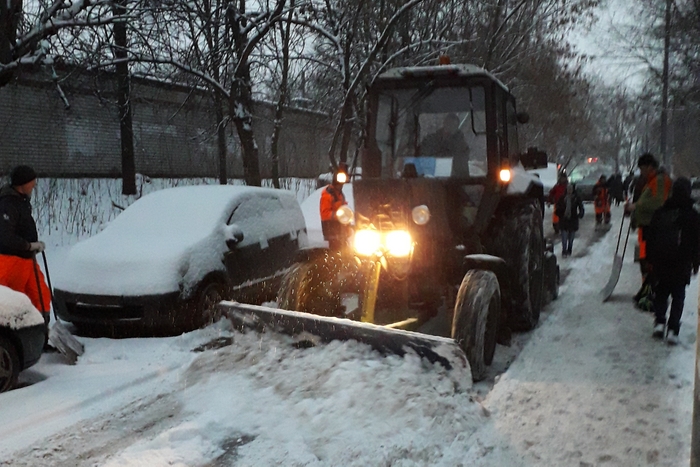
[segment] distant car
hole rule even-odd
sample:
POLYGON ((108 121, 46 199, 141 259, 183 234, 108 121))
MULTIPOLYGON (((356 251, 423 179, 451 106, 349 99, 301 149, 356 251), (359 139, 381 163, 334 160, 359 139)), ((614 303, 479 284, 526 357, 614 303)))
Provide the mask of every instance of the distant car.
POLYGON ((536 169, 528 170, 528 172, 536 174, 540 179, 543 185, 543 190, 546 196, 558 181, 558 171, 556 163, 549 162, 547 168, 543 169, 536 169))
POLYGON ((599 179, 601 175, 605 175, 606 180, 610 178, 610 174, 606 174, 596 173, 598 174, 588 176, 578 181, 573 182, 580 197, 582 201, 586 201, 590 202, 594 201, 594 188, 599 179))
POLYGON ((157 191, 137 200, 98 234, 73 246, 67 255, 60 276, 55 281, 55 300, 58 317, 81 328, 138 324, 147 328, 190 328, 207 324, 216 318, 215 304, 224 298, 257 302, 274 299, 282 276, 293 262, 299 250, 307 245, 306 225, 295 194, 290 191, 254 187, 225 185, 180 187, 157 191))
POLYGON ((16 385, 19 373, 35 364, 41 356, 46 337, 46 326, 42 315, 32 304, 27 296, 3 286, 0 286, 0 392, 10 390, 16 385))

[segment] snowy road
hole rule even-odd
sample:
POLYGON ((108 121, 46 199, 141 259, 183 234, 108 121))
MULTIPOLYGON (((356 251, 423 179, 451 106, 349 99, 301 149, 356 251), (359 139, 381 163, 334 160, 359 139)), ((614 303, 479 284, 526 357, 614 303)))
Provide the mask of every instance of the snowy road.
MULTIPOLYGON (((484 466, 504 465, 515 466, 680 466, 689 464, 689 454, 698 298, 697 279, 693 280, 688 290, 679 347, 670 347, 651 338, 653 315, 634 309, 631 298, 640 284, 639 270, 629 249, 619 283, 611 300, 603 305, 597 294, 607 280, 612 261, 619 218, 618 209, 614 227, 605 239, 590 245, 588 254, 562 261, 569 271, 560 299, 564 301, 533 334, 526 347, 486 398, 485 406, 492 411, 492 421, 475 435, 467 460, 467 465, 484 466)), ((629 244, 633 252, 634 239, 629 244)))
POLYGON ((635 310, 630 300, 639 283, 638 266, 632 262, 633 238, 619 284, 611 301, 602 305, 597 294, 608 278, 618 223, 606 235, 594 235, 591 212, 585 217, 572 257, 560 261, 565 277, 559 298, 547 307, 536 330, 517 336, 512 349, 499 346, 492 381, 470 388, 462 383, 469 378, 412 358, 384 357, 357 343, 335 343, 311 349, 295 349, 284 336, 239 335, 221 325, 176 337, 116 340, 83 338, 87 354, 73 367, 62 364, 58 355, 44 355, 39 364, 21 375, 25 387, 0 395, 0 466, 82 466, 105 465, 150 466, 389 465, 412 466, 673 466, 688 465, 697 297, 697 280, 689 288, 679 346, 673 349, 651 338, 652 315, 635 310))

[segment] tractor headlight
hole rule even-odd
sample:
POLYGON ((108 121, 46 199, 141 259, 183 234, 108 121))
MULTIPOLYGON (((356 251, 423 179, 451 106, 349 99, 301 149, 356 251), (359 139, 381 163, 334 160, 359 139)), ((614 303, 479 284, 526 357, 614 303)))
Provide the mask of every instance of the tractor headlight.
POLYGON ((418 225, 423 225, 427 224, 430 219, 430 212, 429 208, 425 205, 421 205, 413 208, 412 213, 412 218, 414 222, 418 225))
POLYGON ((413 243, 410 234, 406 231, 393 231, 387 233, 385 239, 385 244, 390 255, 396 257, 405 257, 411 254, 413 247, 413 243))
POLYGON ((511 171, 508 169, 501 169, 499 173, 499 177, 502 182, 507 183, 511 180, 511 171))
POLYGON ((346 205, 342 205, 336 212, 336 216, 339 222, 344 225, 348 225, 352 222, 354 218, 354 214, 351 208, 346 205))
POLYGON ((360 230, 355 233, 354 247, 357 254, 361 256, 370 256, 374 255, 381 256, 385 253, 393 257, 409 257, 413 250, 413 241, 408 231, 393 231, 381 233, 375 230, 360 230))
POLYGON ((354 244, 355 251, 360 255, 366 256, 370 256, 380 251, 381 243, 381 236, 379 232, 374 230, 360 230, 355 233, 354 244))

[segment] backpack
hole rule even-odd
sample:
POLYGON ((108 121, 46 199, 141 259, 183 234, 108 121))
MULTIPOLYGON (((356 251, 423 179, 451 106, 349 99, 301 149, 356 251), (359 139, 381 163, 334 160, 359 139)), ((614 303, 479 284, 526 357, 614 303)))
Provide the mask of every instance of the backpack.
POLYGON ((681 258, 681 253, 682 227, 680 221, 680 209, 659 210, 655 214, 650 225, 652 233, 648 246, 648 256, 652 263, 659 261, 667 263, 674 263, 681 258))

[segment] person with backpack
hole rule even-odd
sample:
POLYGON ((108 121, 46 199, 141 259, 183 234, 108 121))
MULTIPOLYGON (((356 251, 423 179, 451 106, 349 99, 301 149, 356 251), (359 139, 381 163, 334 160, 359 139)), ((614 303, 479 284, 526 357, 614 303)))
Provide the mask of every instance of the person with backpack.
POLYGON ((573 243, 575 234, 579 227, 579 219, 583 218, 584 214, 584 207, 581 199, 577 193, 573 184, 568 184, 566 188, 566 193, 560 197, 555 206, 555 212, 559 219, 559 226, 562 242, 562 256, 565 257, 571 256, 573 243))
POLYGON ((619 206, 625 199, 625 191, 623 182, 621 174, 619 172, 612 175, 607 181, 609 189, 611 204, 614 200, 615 206, 619 206))
MULTIPOLYGON (((630 213, 632 225, 637 227, 638 232, 639 262, 642 275, 642 285, 633 299, 636 305, 643 310, 651 311, 652 289, 649 279, 650 266, 646 258, 646 230, 655 211, 662 206, 670 194, 672 183, 670 177, 661 169, 655 157, 649 153, 644 153, 638 158, 639 177, 641 181, 637 186, 644 184, 636 201, 625 205, 625 212, 630 213)), ((635 197, 638 190, 635 188, 635 197)))
POLYGON ((691 195, 691 184, 689 179, 680 176, 673 184, 671 195, 661 208, 654 213, 646 232, 647 246, 647 260, 652 265, 651 273, 653 277, 654 289, 653 310, 655 314, 653 337, 661 339, 666 335, 667 342, 672 345, 677 344, 685 295, 685 288, 690 282, 691 274, 697 274, 700 267, 700 215, 694 210, 691 195), (668 320, 666 318, 669 294, 672 298, 670 313, 668 320))

